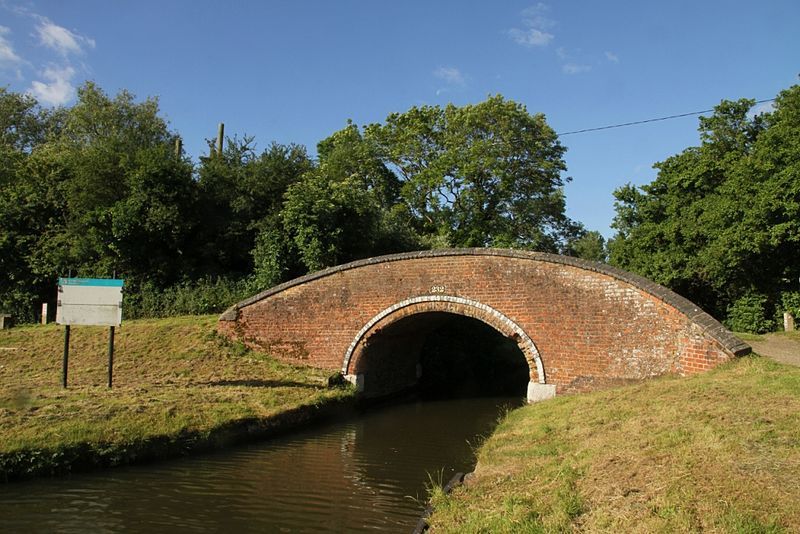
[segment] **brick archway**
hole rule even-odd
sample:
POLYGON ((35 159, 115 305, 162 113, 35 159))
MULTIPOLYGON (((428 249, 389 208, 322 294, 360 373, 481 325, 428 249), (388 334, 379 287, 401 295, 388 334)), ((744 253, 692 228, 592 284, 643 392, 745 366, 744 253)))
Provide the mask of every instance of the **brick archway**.
POLYGON ((545 369, 536 345, 527 333, 518 325, 504 314, 488 305, 469 299, 445 295, 428 295, 404 300, 384 309, 369 320, 359 331, 353 339, 344 355, 342 366, 342 372, 348 380, 362 388, 364 377, 351 372, 358 357, 371 336, 375 335, 385 328, 405 318, 415 315, 434 312, 444 312, 476 319, 492 327, 506 337, 514 340, 525 358, 529 368, 529 378, 528 395, 530 399, 549 397, 555 395, 555 387, 546 385, 545 369))
POLYGON ((505 336, 514 340, 524 356, 530 370, 529 378, 532 385, 527 389, 536 389, 536 384, 543 385, 547 383, 544 366, 540 355, 535 343, 521 327, 502 313, 492 307, 473 300, 445 295, 427 295, 404 300, 386 308, 369 320, 355 336, 346 351, 342 363, 342 372, 351 382, 358 383, 357 375, 350 372, 353 366, 353 357, 358 355, 359 351, 371 336, 394 323, 412 315, 434 312, 444 312, 476 319, 490 326, 505 336))

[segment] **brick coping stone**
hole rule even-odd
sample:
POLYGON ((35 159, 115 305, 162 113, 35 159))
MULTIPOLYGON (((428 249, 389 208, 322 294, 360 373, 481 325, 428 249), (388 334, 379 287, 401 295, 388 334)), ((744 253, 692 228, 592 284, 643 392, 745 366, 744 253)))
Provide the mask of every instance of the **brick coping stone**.
POLYGON ((569 266, 606 275, 627 283, 663 301, 683 314, 726 349, 736 356, 742 356, 750 353, 752 349, 749 345, 735 336, 719 322, 692 302, 672 291, 641 276, 601 263, 563 255, 514 249, 482 248, 460 248, 456 249, 439 249, 392 254, 359 260, 307 274, 261 292, 232 306, 220 316, 219 321, 237 321, 239 310, 285 290, 300 285, 341 272, 371 265, 401 261, 428 258, 469 256, 490 256, 537 261, 569 266))

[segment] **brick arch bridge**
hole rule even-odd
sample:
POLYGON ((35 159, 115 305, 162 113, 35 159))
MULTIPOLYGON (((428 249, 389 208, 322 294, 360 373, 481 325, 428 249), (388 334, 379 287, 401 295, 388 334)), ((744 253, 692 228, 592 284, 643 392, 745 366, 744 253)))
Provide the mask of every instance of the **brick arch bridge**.
POLYGON ((218 328, 224 334, 287 361, 340 371, 368 395, 387 394, 414 385, 421 375, 419 355, 427 335, 455 315, 480 320, 517 343, 529 366, 528 399, 537 400, 563 392, 581 391, 639 380, 667 373, 686 375, 710 369, 751 349, 687 299, 641 277, 601 264, 558 255, 501 249, 451 249, 398 254, 362 260, 316 272, 275 287, 231 307, 220 318, 218 328))

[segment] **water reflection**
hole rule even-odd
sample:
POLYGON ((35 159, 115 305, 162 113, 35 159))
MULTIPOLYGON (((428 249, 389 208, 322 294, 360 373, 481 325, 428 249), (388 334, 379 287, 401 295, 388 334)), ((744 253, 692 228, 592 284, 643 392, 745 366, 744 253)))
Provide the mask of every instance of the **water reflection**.
POLYGON ((500 412, 510 405, 519 404, 520 399, 488 398, 406 403, 369 411, 356 419, 217 454, 60 479, 0 485, 0 532, 133 532, 177 530, 189 532, 343 532, 362 531, 407 532, 412 529, 424 507, 425 485, 429 473, 439 473, 445 483, 456 471, 470 470, 473 461, 472 446, 492 429, 500 412))

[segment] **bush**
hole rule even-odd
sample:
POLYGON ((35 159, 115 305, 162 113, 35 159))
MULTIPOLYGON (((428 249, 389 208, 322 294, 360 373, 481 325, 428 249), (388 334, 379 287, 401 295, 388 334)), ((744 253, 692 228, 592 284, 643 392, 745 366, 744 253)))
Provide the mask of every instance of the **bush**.
POLYGON ((796 291, 792 292, 783 292, 781 295, 781 302, 782 306, 780 311, 782 317, 782 312, 790 312, 795 318, 800 317, 800 292, 796 291))
POLYGON ((727 308, 727 318, 724 324, 730 329, 737 332, 745 332, 759 334, 768 332, 773 329, 773 322, 768 319, 765 310, 767 299, 765 296, 758 294, 749 294, 737 300, 727 308))
POLYGON ((198 315, 220 313, 232 305, 251 295, 252 292, 247 280, 234 280, 223 278, 206 278, 195 281, 186 281, 164 289, 157 288, 155 285, 147 283, 126 293, 123 302, 123 315, 125 319, 155 318, 184 315, 198 315))

